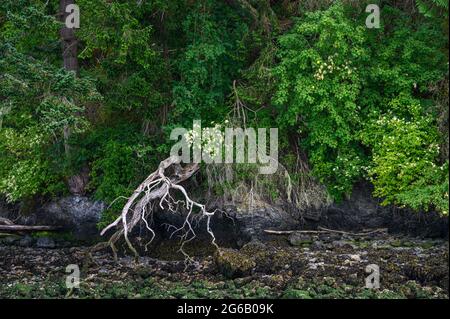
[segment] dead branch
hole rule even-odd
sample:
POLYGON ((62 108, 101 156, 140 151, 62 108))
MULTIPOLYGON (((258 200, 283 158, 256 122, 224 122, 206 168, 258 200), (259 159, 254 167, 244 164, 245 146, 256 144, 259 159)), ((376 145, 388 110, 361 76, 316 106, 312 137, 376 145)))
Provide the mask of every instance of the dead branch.
POLYGON ((61 229, 61 227, 55 226, 37 226, 17 225, 0 225, 0 231, 20 232, 21 231, 50 231, 57 230, 61 229))
POLYGON ((157 203, 160 208, 166 210, 170 213, 175 213, 181 205, 188 213, 182 226, 176 229, 172 232, 171 236, 180 233, 181 241, 180 251, 189 260, 189 256, 183 250, 184 245, 195 238, 195 233, 191 223, 194 213, 194 209, 197 209, 201 217, 207 217, 207 232, 212 236, 212 244, 216 245, 214 235, 210 228, 210 219, 216 212, 208 212, 205 206, 191 199, 184 187, 178 184, 188 179, 196 173, 199 168, 199 164, 190 164, 184 167, 180 165, 180 158, 177 156, 171 156, 161 162, 157 170, 148 176, 137 188, 124 206, 120 215, 116 220, 101 231, 102 237, 109 229, 116 228, 116 230, 111 236, 107 244, 111 247, 115 257, 117 260, 117 251, 115 244, 122 236, 128 247, 137 258, 138 253, 129 239, 129 235, 133 229, 139 222, 143 222, 145 226, 151 233, 152 237, 147 245, 154 239, 155 233, 150 226, 147 220, 154 212, 154 203, 157 203), (175 200, 172 195, 171 191, 179 192, 182 196, 184 200, 175 200), (175 171, 171 175, 167 175, 170 167, 175 171))
POLYGON ((337 233, 346 235, 355 236, 364 236, 376 233, 385 233, 389 230, 387 228, 383 228, 371 230, 367 230, 359 233, 354 233, 336 230, 329 229, 322 227, 319 226, 318 229, 320 229, 322 231, 333 233, 337 233))
POLYGON ((365 236, 376 233, 385 233, 389 230, 387 228, 383 228, 356 233, 349 232, 329 229, 321 227, 318 227, 319 230, 302 230, 304 231, 294 230, 281 231, 273 230, 264 230, 264 232, 268 234, 281 235, 285 235, 294 233, 305 234, 316 234, 331 233, 335 233, 352 236, 365 236))
POLYGON ((6 218, 0 217, 0 224, 9 225, 14 225, 14 223, 10 220, 6 218))

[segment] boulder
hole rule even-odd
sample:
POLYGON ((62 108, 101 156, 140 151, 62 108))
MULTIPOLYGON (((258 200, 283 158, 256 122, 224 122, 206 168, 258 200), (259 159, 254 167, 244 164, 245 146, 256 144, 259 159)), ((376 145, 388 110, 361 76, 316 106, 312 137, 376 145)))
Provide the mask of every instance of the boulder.
POLYGON ((55 241, 51 238, 45 237, 40 237, 42 238, 38 238, 36 242, 36 247, 41 248, 55 248, 56 246, 56 245, 55 241))
POLYGON ((107 207, 104 203, 97 201, 93 201, 86 197, 73 195, 75 196, 66 197, 54 202, 52 202, 42 208, 41 219, 39 221, 43 224, 50 224, 51 220, 56 225, 61 225, 65 228, 71 231, 75 238, 80 239, 89 239, 97 237, 100 231, 97 228, 97 224, 100 220, 101 214, 107 207))
POLYGON ((0 233, 0 244, 12 245, 16 243, 20 240, 20 236, 13 234, 4 233, 0 233))
POLYGON ((27 235, 25 236, 19 240, 18 245, 22 247, 31 247, 33 245, 34 241, 34 240, 31 236, 27 235))
POLYGON ((106 205, 102 202, 98 201, 93 201, 84 196, 74 195, 54 200, 39 207, 29 214, 25 215, 21 215, 17 211, 12 209, 8 210, 6 205, 1 206, 0 216, 9 218, 17 224, 30 225, 38 225, 59 226, 63 227, 63 230, 71 233, 76 240, 81 240, 90 241, 99 238, 99 231, 97 227, 102 212, 106 209, 106 205))
MULTIPOLYGON (((265 229, 298 229, 300 225, 300 221, 285 210, 277 206, 272 206, 268 205, 252 209, 244 208, 229 205, 225 207, 219 207, 211 220, 211 228, 215 235, 220 245, 226 244, 229 247, 241 247, 245 244, 253 240, 265 240, 269 237, 264 232, 265 229)), ((154 223, 158 236, 167 231, 158 225, 173 225, 178 226, 182 225, 187 215, 179 212, 171 213, 158 211, 155 215, 154 223)), ((193 224, 198 237, 211 238, 206 232, 206 218, 193 224)))
POLYGON ((289 243, 293 246, 309 246, 313 244, 315 237, 308 234, 298 233, 300 232, 295 232, 291 234, 290 234, 288 238, 289 243))
POLYGON ((281 230, 285 229, 289 230, 294 229, 298 229, 301 224, 299 218, 297 218, 282 208, 277 206, 265 205, 267 206, 250 209, 244 209, 232 206, 224 208, 228 216, 233 219, 236 226, 239 230, 239 235, 248 241, 265 239, 267 237, 263 230, 270 229, 281 230))
POLYGON ((256 265, 254 261, 245 255, 236 250, 232 249, 222 249, 216 253, 216 259, 215 257, 216 264, 220 272, 227 278, 232 278, 245 277, 251 274, 252 270, 256 265))
POLYGON ((415 212, 408 209, 401 209, 390 205, 386 206, 381 205, 382 200, 372 197, 373 187, 366 183, 360 183, 355 186, 351 196, 340 202, 325 206, 314 212, 308 212, 308 216, 314 215, 314 218, 307 218, 307 224, 308 228, 314 228, 320 226, 332 229, 352 231, 357 232, 364 229, 387 228, 390 233, 399 233, 414 236, 433 238, 448 238, 449 234, 449 229, 448 216, 444 217, 436 212, 415 212))

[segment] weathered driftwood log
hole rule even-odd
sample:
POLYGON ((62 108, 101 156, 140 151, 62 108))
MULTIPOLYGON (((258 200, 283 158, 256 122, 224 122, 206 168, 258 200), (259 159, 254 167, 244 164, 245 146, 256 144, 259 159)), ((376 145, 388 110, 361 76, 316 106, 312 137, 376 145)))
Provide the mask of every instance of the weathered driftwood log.
POLYGON ((29 231, 50 231, 57 230, 61 229, 61 227, 53 226, 38 226, 18 225, 0 225, 0 231, 14 232, 29 231))
POLYGON ((14 225, 14 223, 10 220, 6 218, 0 217, 0 224, 7 225, 14 225))
POLYGON ((35 225, 37 226, 23 225, 17 225, 15 224, 10 220, 6 218, 0 217, 0 231, 13 232, 34 231, 48 231, 57 230, 61 229, 61 227, 55 226, 35 225))
POLYGON ((319 230, 289 230, 285 231, 271 230, 264 230, 264 232, 268 234, 281 235, 285 235, 294 233, 305 234, 313 234, 330 233, 334 233, 352 236, 364 236, 376 233, 385 233, 389 230, 387 228, 383 228, 371 230, 367 230, 362 232, 357 233, 335 230, 329 229, 322 227, 318 227, 319 230))

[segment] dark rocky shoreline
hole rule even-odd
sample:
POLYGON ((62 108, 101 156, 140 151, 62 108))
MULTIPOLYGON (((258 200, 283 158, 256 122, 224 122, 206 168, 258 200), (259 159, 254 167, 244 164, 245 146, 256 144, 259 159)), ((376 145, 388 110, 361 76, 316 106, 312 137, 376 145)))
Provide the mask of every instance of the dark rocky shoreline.
POLYGON ((178 242, 167 242, 163 245, 153 246, 149 254, 136 261, 128 255, 122 255, 116 264, 108 250, 98 252, 87 258, 87 247, 57 248, 35 248, 6 245, 0 245, 0 298, 220 298, 448 298, 448 241, 440 239, 428 240, 409 237, 383 234, 356 239, 336 234, 331 235, 321 234, 295 241, 285 236, 273 236, 266 242, 253 241, 244 245, 241 249, 222 248, 220 256, 211 246, 204 242, 193 243, 186 248, 193 260, 188 264, 178 252, 178 242), (69 264, 79 265, 81 272, 81 288, 71 291, 65 288, 66 268, 69 264), (380 269, 380 289, 365 289, 366 266, 370 264, 378 264, 380 269))
MULTIPOLYGON (((352 196, 343 202, 303 213, 291 210, 285 205, 259 207, 248 211, 231 206, 223 207, 224 213, 218 213, 212 221, 212 227, 221 248, 220 255, 211 244, 211 237, 204 232, 204 221, 198 221, 196 230, 198 238, 185 247, 192 259, 188 264, 179 250, 179 240, 170 240, 164 225, 183 222, 183 213, 171 214, 156 212, 153 223, 157 236, 147 252, 140 248, 141 258, 136 262, 122 245, 117 264, 108 249, 93 254, 92 258, 87 258, 89 247, 99 241, 97 224, 105 205, 79 196, 56 200, 40 207, 35 215, 22 216, 13 208, 0 205, 0 215, 29 225, 64 225, 64 231, 14 234, 0 234, 0 298, 264 298, 449 298, 448 241, 448 218, 434 213, 417 213, 379 205, 378 201, 370 196, 370 191, 361 186, 352 196), (74 263, 81 268, 81 288, 69 292, 65 286, 66 266, 74 263), (380 289, 365 289, 366 267, 373 264, 380 266, 380 289), (316 232, 275 235, 268 234, 263 230, 318 230, 321 226, 343 232, 327 233, 316 232), (355 232, 383 227, 388 231, 362 236, 354 236, 355 232)), ((147 242, 145 229, 137 227, 132 237, 135 244, 141 247, 147 242)))

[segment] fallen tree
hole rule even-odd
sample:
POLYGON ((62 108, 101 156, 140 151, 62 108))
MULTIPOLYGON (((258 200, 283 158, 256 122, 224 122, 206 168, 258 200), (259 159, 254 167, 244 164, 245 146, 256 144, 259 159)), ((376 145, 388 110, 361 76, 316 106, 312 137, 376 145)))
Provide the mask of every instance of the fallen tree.
POLYGON ((365 236, 377 233, 387 233, 388 229, 387 228, 383 228, 371 230, 365 230, 361 232, 357 233, 343 231, 339 230, 335 230, 322 227, 318 226, 318 230, 270 230, 268 229, 264 230, 265 233, 275 235, 286 235, 295 233, 302 234, 320 234, 333 233, 352 236, 365 236))
POLYGON ((15 223, 10 220, 6 218, 0 217, 0 231, 12 232, 33 231, 46 231, 59 230, 62 228, 57 226, 33 225, 16 225, 15 223))
POLYGON ((212 244, 218 247, 215 241, 215 237, 210 227, 210 220, 216 211, 208 212, 205 206, 191 199, 186 190, 180 183, 192 177, 199 169, 199 163, 189 164, 183 167, 178 156, 171 156, 160 163, 158 169, 148 176, 137 188, 128 200, 123 208, 119 217, 100 232, 103 237, 110 229, 115 229, 108 242, 101 244, 94 249, 105 247, 105 244, 110 246, 116 259, 117 259, 117 249, 115 245, 120 238, 123 237, 128 247, 137 258, 139 255, 130 240, 129 235, 139 222, 143 222, 146 228, 152 235, 152 237, 145 247, 152 242, 155 237, 155 233, 149 224, 148 219, 154 212, 155 205, 169 213, 173 213, 181 208, 186 210, 187 214, 183 224, 179 227, 171 226, 173 230, 170 237, 180 233, 181 244, 180 251, 188 260, 190 258, 183 249, 184 245, 196 237, 195 231, 192 226, 192 219, 195 213, 194 208, 201 214, 196 216, 207 218, 206 225, 207 231, 211 236, 212 240, 212 244), (174 198, 175 192, 181 194, 183 200, 177 200, 174 198))
POLYGON ((52 226, 44 226, 36 225, 38 226, 20 225, 0 225, 0 231, 20 232, 23 231, 47 231, 60 230, 61 228, 62 227, 52 226))
POLYGON ((6 218, 0 217, 0 224, 9 225, 14 225, 14 223, 10 220, 6 218))

